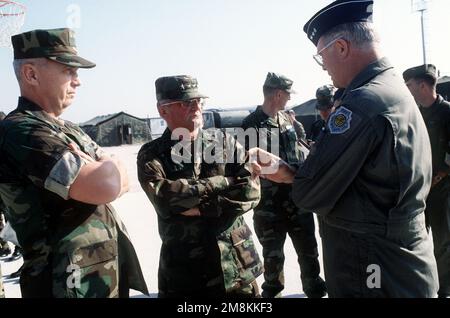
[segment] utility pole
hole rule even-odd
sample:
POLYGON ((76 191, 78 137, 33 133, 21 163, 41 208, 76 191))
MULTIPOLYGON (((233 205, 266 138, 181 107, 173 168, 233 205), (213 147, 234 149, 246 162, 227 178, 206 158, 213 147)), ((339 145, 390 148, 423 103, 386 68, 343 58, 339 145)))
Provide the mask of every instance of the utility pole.
POLYGON ((424 17, 425 13, 428 9, 428 3, 432 0, 411 0, 412 11, 415 12, 420 12, 421 16, 421 24, 422 36, 422 40, 423 58, 424 64, 427 64, 427 60, 426 41, 425 28, 424 17))

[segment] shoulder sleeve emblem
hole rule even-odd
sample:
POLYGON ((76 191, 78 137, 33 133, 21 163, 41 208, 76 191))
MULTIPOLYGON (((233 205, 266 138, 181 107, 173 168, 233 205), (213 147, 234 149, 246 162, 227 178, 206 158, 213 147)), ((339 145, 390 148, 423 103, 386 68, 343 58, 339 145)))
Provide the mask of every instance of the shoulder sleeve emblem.
POLYGON ((331 134, 342 134, 346 132, 350 129, 351 125, 352 118, 353 112, 348 109, 344 107, 340 107, 335 113, 331 114, 328 123, 328 127, 331 134))

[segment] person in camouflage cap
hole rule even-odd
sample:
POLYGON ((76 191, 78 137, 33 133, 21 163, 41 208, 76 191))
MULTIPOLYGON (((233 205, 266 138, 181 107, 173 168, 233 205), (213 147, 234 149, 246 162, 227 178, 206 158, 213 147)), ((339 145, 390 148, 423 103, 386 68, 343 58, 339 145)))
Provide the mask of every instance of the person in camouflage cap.
POLYGON ((318 110, 322 110, 331 109, 333 106, 334 99, 334 95, 336 91, 336 88, 332 85, 325 85, 320 87, 319 87, 316 92, 316 96, 317 102, 316 107, 318 110))
POLYGON ((284 91, 289 94, 295 94, 296 92, 292 89, 293 81, 285 76, 284 75, 272 72, 269 72, 266 77, 265 84, 264 82, 263 88, 280 90, 284 91))
POLYGON ((121 162, 109 156, 77 126, 59 118, 63 112, 72 102, 79 84, 78 68, 90 68, 96 65, 78 56, 72 31, 68 29, 49 30, 36 30, 13 36, 12 41, 15 56, 14 67, 21 91, 18 107, 0 122, 0 196, 6 206, 7 217, 17 235, 18 241, 23 249, 24 266, 20 278, 21 293, 23 298, 46 297, 68 298, 97 297, 127 297, 129 288, 148 293, 137 257, 123 224, 110 203, 128 190, 128 179, 126 170, 121 162))
POLYGON ((228 139, 223 135, 216 135, 217 131, 207 131, 202 129, 202 107, 205 96, 198 91, 198 84, 195 78, 183 75, 158 78, 156 82, 156 91, 158 110, 162 118, 167 122, 168 128, 161 137, 145 145, 140 149, 137 162, 138 176, 141 185, 155 209, 158 216, 159 231, 162 242, 159 262, 158 279, 159 298, 188 297, 198 298, 237 297, 253 297, 259 294, 256 279, 262 272, 262 265, 253 241, 251 232, 242 215, 256 206, 260 198, 259 179, 252 177, 249 168, 246 164, 227 162, 226 153, 222 151, 218 160, 207 160, 205 151, 199 153, 192 149, 196 143, 203 149, 212 149, 217 141, 223 140, 226 146, 228 139), (179 161, 175 150, 180 143, 184 141, 188 160, 179 161), (181 140, 179 137, 180 131, 184 132, 181 140))
POLYGON ((312 142, 316 142, 319 135, 324 128, 327 121, 330 115, 334 110, 334 95, 337 89, 332 85, 325 85, 318 88, 316 92, 316 100, 317 98, 316 108, 318 111, 321 118, 314 122, 312 126, 310 131, 309 138, 312 142))
MULTIPOLYGON (((312 213, 301 214, 290 198, 293 186, 280 184, 262 179, 261 184, 261 201, 255 209, 254 218, 254 229, 263 248, 264 264, 264 275, 265 281, 262 286, 262 296, 268 298, 279 297, 284 287, 284 245, 287 233, 291 238, 298 257, 298 262, 300 266, 303 289, 306 295, 311 298, 317 298, 325 296, 326 289, 324 282, 319 276, 320 270, 317 243, 315 236, 315 227, 312 213)), ((294 166, 300 165, 304 160, 306 155, 302 153, 295 130, 289 117, 284 111, 291 94, 293 81, 282 75, 274 73, 268 73, 263 89, 264 97, 264 103, 245 119, 243 123, 243 129, 256 129, 257 135, 261 134, 262 129, 267 129, 267 135, 279 134, 279 147, 278 152, 283 160, 294 166)), ((267 136, 267 143, 269 152, 273 152, 271 138, 267 136)))
POLYGON ((73 30, 66 28, 59 28, 61 29, 43 30, 35 30, 16 35, 12 37, 12 44, 14 48, 14 59, 18 60, 38 58, 45 58, 73 68, 92 68, 96 66, 95 63, 89 61, 79 56, 78 55, 76 46, 75 35, 73 30))

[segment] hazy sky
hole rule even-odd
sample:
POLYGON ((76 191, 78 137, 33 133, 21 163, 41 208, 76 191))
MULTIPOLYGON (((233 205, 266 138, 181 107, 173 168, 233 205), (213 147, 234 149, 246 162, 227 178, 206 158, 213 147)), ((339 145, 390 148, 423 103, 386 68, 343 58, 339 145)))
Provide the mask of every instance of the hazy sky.
MULTIPOLYGON (((315 12, 331 2, 326 0, 140 0, 125 1, 109 0, 17 0, 29 7, 23 31, 39 28, 77 27, 77 42, 80 55, 97 63, 97 67, 91 70, 79 70, 82 83, 75 102, 61 117, 76 122, 84 122, 96 116, 124 111, 139 117, 156 117, 154 82, 159 76, 189 74, 198 78, 201 91, 211 97, 207 106, 225 108, 249 106, 260 104, 262 100, 262 86, 268 71, 283 73, 294 80, 294 88, 299 94, 292 96, 291 105, 298 104, 314 97, 316 88, 330 82, 328 75, 316 64, 312 57, 316 50, 303 31, 303 26, 315 12)), ((420 21, 420 15, 411 11, 411 0, 375 0, 374 11, 374 21, 382 37, 384 51, 399 72, 423 63, 420 21)), ((450 75, 450 45, 449 36, 450 0, 431 0, 427 21, 428 39, 428 62, 436 64, 441 71, 441 75, 450 75)), ((10 49, 0 48, 0 110, 8 112, 16 107, 19 92, 12 68, 12 53, 10 49)))

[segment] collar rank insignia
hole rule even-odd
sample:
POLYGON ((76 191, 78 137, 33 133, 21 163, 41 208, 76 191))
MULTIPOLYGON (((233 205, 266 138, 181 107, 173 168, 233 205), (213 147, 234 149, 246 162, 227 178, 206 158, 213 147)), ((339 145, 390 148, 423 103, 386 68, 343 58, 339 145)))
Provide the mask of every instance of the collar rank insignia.
POLYGON ((344 107, 339 107, 341 108, 337 109, 335 113, 331 114, 331 115, 328 122, 328 126, 330 133, 335 135, 342 134, 346 132, 350 129, 352 117, 353 112, 344 107))

